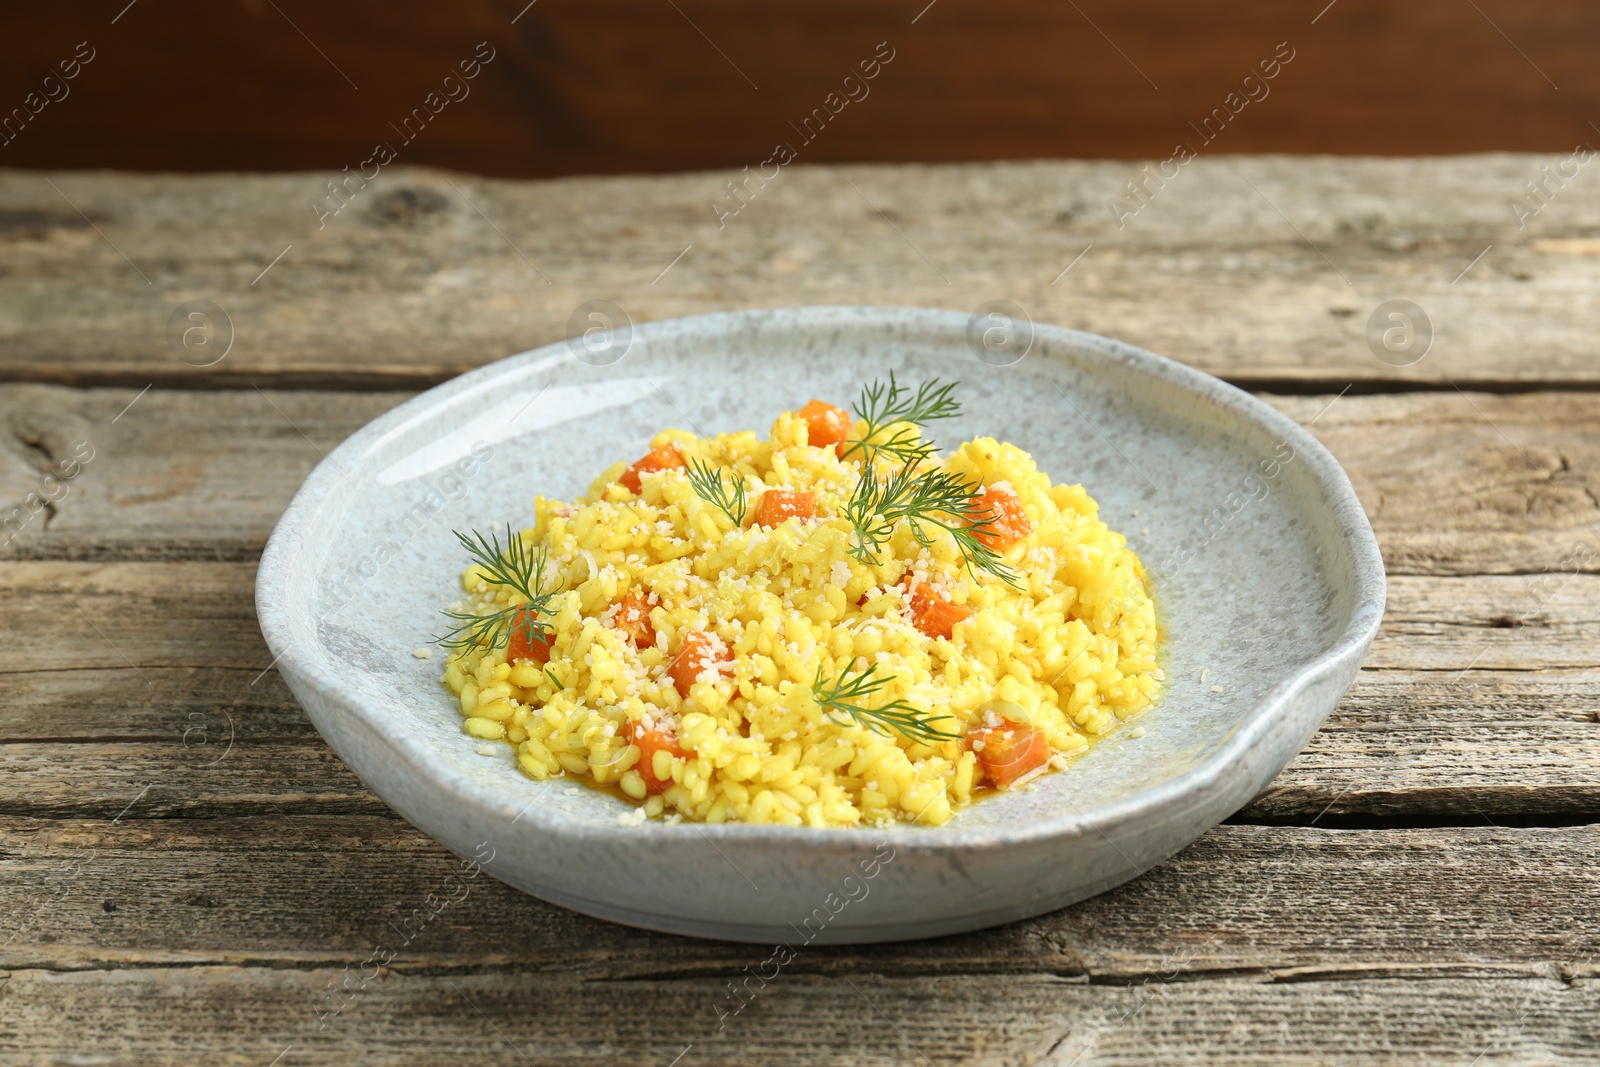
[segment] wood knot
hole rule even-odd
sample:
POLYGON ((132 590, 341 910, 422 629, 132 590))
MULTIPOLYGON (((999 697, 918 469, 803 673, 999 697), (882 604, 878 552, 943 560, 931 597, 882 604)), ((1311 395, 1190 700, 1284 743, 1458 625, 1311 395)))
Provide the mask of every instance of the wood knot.
POLYGON ((444 213, 450 203, 443 195, 430 189, 418 187, 403 187, 380 195, 374 201, 370 210, 373 217, 381 223, 393 225, 411 225, 428 216, 444 213))

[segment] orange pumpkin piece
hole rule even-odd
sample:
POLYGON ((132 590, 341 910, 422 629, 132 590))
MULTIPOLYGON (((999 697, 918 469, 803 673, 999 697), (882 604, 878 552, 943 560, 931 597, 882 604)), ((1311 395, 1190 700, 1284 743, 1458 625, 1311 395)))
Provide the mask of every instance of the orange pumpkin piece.
POLYGON ((684 637, 678 651, 669 665, 668 672, 679 695, 686 698, 693 684, 706 669, 712 667, 720 668, 729 661, 725 658, 726 648, 714 634, 702 631, 694 631, 684 637))
POLYGON ((641 494, 642 486, 640 476, 644 473, 686 468, 686 462, 681 454, 672 444, 653 450, 627 468, 618 479, 619 483, 636 495, 641 494))
POLYGON ((632 641, 636 648, 646 648, 655 643, 655 631, 650 615, 649 593, 643 589, 636 587, 624 595, 612 620, 612 626, 632 641))
POLYGON ((974 615, 975 611, 971 608, 942 599, 927 584, 918 584, 911 594, 911 610, 913 623, 919 631, 932 638, 951 638, 955 624, 974 615))
POLYGON ((657 728, 646 727, 642 722, 634 722, 630 729, 630 742, 640 748, 640 760, 633 767, 643 779, 648 795, 659 795, 674 783, 671 777, 661 778, 657 776, 654 766, 656 752, 665 751, 675 758, 688 758, 691 754, 680 746, 676 734, 657 728))
POLYGON ((529 660, 542 666, 550 661, 549 634, 534 627, 530 637, 528 613, 524 610, 515 616, 511 628, 506 661, 514 665, 519 660, 529 660))
POLYGON ((1051 755, 1048 743, 1041 732, 1028 725, 1006 720, 1000 726, 984 728, 971 735, 971 748, 986 776, 997 786, 1006 786, 1046 763, 1051 755))
POLYGON ((853 427, 853 420, 846 410, 813 398, 795 413, 808 423, 808 444, 818 447, 836 446, 845 441, 853 427))
POLYGON ((809 519, 814 517, 816 512, 815 494, 809 491, 797 491, 774 489, 763 492, 755 510, 752 522, 755 526, 774 527, 789 518, 809 519))
POLYGON ((975 533, 977 539, 992 549, 1002 552, 1032 533, 1033 528, 1016 493, 1008 487, 990 486, 973 500, 978 514, 987 514, 989 518, 982 531, 975 533))

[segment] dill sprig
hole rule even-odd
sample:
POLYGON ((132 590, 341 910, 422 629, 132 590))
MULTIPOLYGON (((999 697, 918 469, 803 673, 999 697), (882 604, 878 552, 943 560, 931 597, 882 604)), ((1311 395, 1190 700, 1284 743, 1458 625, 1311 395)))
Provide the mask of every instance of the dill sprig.
POLYGON ((723 480, 721 471, 698 459, 691 459, 688 464, 688 479, 697 495, 723 512, 736 527, 743 525, 747 512, 746 490, 743 481, 735 474, 731 491, 723 480))
POLYGON ((892 701, 875 708, 864 707, 860 702, 872 696, 892 680, 890 676, 877 674, 878 664, 874 663, 862 670, 855 672, 853 660, 831 683, 825 678, 822 667, 818 666, 813 685, 813 697, 829 716, 847 715, 857 723, 875 732, 885 735, 895 731, 912 740, 925 743, 958 739, 961 735, 940 730, 933 725, 933 716, 903 700, 892 701))
POLYGON ((920 545, 929 546, 937 529, 951 534, 969 572, 987 571, 1015 589, 1025 588, 1020 578, 979 535, 992 532, 993 513, 976 503, 982 484, 966 481, 956 474, 935 468, 919 470, 910 462, 881 480, 869 466, 841 511, 856 533, 850 553, 861 562, 871 564, 903 519, 920 545))
POLYGON ((488 585, 504 587, 525 598, 525 603, 510 605, 485 615, 447 610, 442 613, 457 624, 435 641, 447 648, 462 650, 481 645, 491 650, 506 645, 519 626, 530 643, 537 637, 543 639, 553 631, 537 617, 548 612, 550 600, 560 592, 559 588, 545 589, 546 548, 529 549, 519 534, 508 530, 508 543, 503 550, 493 530, 487 538, 475 530, 469 536, 453 530, 461 545, 469 552, 488 585))
POLYGON ((864 386, 855 407, 855 414, 867 424, 866 431, 861 438, 848 442, 842 458, 859 451, 868 465, 880 455, 888 455, 902 463, 914 464, 930 458, 937 450, 932 441, 922 440, 918 431, 904 425, 885 436, 884 432, 896 424, 912 424, 919 427, 922 423, 957 416, 961 405, 952 395, 958 382, 942 383, 936 378, 922 383, 914 393, 908 388, 900 388, 891 370, 887 386, 880 379, 864 386))

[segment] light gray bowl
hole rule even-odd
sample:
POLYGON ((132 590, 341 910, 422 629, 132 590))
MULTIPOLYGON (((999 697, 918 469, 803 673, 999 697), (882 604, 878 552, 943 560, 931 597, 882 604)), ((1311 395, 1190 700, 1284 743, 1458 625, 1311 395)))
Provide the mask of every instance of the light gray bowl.
POLYGON ((361 429, 314 470, 280 521, 261 560, 256 597, 263 632, 284 677, 327 742, 375 793, 416 826, 505 881, 559 905, 626 924, 709 937, 790 945, 887 941, 970 930, 1055 910, 1121 883, 1173 854, 1256 795, 1306 742, 1350 683, 1381 619, 1386 585, 1377 544, 1347 477, 1325 448, 1285 416, 1220 380, 1122 343, 1075 331, 919 309, 817 307, 713 314, 601 332, 499 361, 428 391, 361 429), (972 806, 943 827, 841 830, 621 822, 630 806, 566 779, 535 783, 515 770, 510 747, 466 737, 453 699, 438 681, 443 660, 413 656, 440 629, 438 610, 456 596, 463 556, 450 531, 531 522, 534 493, 570 498, 611 462, 640 454, 663 427, 765 432, 777 414, 815 396, 843 404, 892 367, 909 384, 934 376, 961 379, 962 417, 936 427, 945 445, 988 434, 1028 449, 1054 481, 1082 483, 1147 562, 1166 632, 1164 700, 1098 745, 1064 771, 972 806))

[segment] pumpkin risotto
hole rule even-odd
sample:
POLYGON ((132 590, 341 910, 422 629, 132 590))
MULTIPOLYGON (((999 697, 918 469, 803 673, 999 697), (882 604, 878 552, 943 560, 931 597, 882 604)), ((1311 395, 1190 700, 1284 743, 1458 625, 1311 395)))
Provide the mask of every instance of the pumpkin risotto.
POLYGON ((1157 698, 1157 620, 1143 565, 1080 485, 1053 485, 1024 450, 985 436, 940 459, 922 425, 957 413, 952 384, 902 388, 892 379, 865 388, 853 413, 816 400, 778 416, 765 442, 749 431, 707 437, 666 429, 641 459, 613 464, 575 501, 534 498, 533 525, 507 537, 460 536, 475 561, 464 572, 443 682, 458 696, 468 735, 513 746, 519 769, 534 779, 573 776, 635 801, 630 821, 651 817, 837 827, 898 821, 940 825, 986 790, 1014 788, 1085 748, 1157 698))

